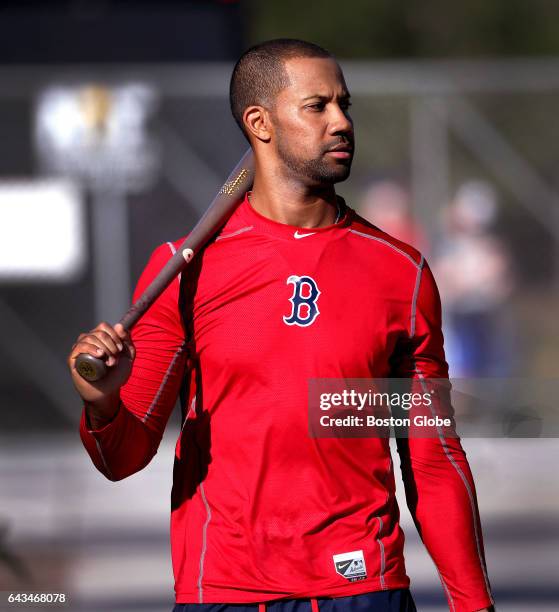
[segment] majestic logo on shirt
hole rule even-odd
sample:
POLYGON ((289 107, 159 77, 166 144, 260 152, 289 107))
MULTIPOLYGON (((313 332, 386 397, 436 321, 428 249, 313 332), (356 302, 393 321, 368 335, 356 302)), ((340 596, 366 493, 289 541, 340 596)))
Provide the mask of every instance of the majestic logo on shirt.
POLYGON ((284 316, 283 321, 288 325, 295 325, 303 327, 311 325, 320 313, 316 303, 321 292, 320 292, 314 279, 309 276, 300 276, 292 275, 287 280, 287 284, 293 284, 294 288, 293 295, 289 300, 292 305, 292 310, 289 316, 284 316))
POLYGON ((299 231, 297 229, 294 233, 294 237, 295 239, 299 239, 310 236, 315 234, 315 232, 307 233, 299 233, 299 231))
POLYGON ((336 572, 340 575, 352 582, 365 579, 367 574, 363 552, 364 551, 360 550, 341 554, 333 555, 333 559, 336 572))

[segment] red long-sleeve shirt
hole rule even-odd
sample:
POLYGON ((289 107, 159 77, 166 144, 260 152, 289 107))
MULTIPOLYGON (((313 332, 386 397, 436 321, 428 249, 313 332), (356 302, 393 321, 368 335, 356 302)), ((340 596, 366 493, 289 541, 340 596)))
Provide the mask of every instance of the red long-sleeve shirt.
MULTIPOLYGON (((256 213, 246 198, 220 233, 187 270, 170 285, 132 331, 137 354, 130 379, 121 391, 121 407, 114 420, 99 430, 89 430, 84 412, 80 429, 83 442, 97 469, 115 481, 142 469, 155 453, 179 390, 183 399, 184 426, 177 441, 172 496, 171 540, 177 602, 258 602, 280 598, 340 596, 408 586, 391 457, 387 438, 311 438, 308 433, 307 384, 310 378, 446 378, 438 293, 430 270, 419 252, 381 232, 347 208, 339 222, 324 228, 306 229, 277 223, 256 213), (347 559, 357 560, 353 577, 335 570, 348 567, 347 559)), ((400 438, 398 446, 408 502, 420 534, 439 571, 451 610, 472 611, 491 605, 473 478, 458 438, 400 438)), ((159 246, 142 274, 135 295, 136 299, 181 242, 159 246)))

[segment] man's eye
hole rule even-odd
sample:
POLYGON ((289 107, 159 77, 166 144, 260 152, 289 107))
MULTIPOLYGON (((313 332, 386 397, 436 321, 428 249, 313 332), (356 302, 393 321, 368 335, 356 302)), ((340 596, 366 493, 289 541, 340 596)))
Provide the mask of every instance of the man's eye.
POLYGON ((315 110, 323 110, 325 105, 322 103, 317 103, 309 105, 306 107, 315 110))
POLYGON ((343 111, 344 110, 350 109, 348 108, 352 106, 352 103, 348 101, 346 102, 344 102, 340 103, 340 107, 343 111))

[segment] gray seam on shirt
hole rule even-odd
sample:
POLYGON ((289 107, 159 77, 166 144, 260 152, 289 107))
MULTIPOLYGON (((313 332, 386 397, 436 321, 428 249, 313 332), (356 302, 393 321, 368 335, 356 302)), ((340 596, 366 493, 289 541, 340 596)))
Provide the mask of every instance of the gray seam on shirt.
MULTIPOLYGON (((176 249, 173 243, 169 242, 165 243, 168 245, 171 251, 172 255, 175 255, 176 253, 176 249)), ((183 273, 179 273, 178 278, 180 283, 181 280, 182 274, 183 273)))
MULTIPOLYGON (((437 430, 440 443, 447 458, 458 474, 464 485, 468 495, 472 517, 477 553, 484 580, 487 593, 493 604, 489 582, 485 565, 481 551, 480 537, 478 531, 473 493, 465 476, 460 467, 456 462, 449 450, 443 435, 441 428, 437 425, 437 430)), ((424 392, 428 389, 425 383, 425 377, 416 363, 415 370, 419 377, 424 392)), ((433 417, 437 416, 431 403, 430 409, 433 417)))
POLYGON ((414 260, 412 256, 407 253, 384 239, 351 229, 350 232, 363 237, 367 238, 371 240, 377 241, 391 248, 405 257, 417 268, 419 267, 419 264, 414 260))
POLYGON ((204 488, 203 483, 200 483, 201 496, 206 510, 207 516, 202 533, 202 546, 200 558, 199 569, 198 589, 199 595, 199 603, 203 603, 203 590, 202 585, 204 570, 204 564, 207 547, 207 530, 211 517, 211 510, 207 501, 204 488))
POLYGON ((437 567, 437 572, 439 576, 442 585, 451 606, 451 612, 455 612, 455 607, 453 599, 451 594, 441 574, 437 567))
POLYGON ((110 479, 113 479, 113 476, 111 470, 110 470, 102 450, 99 440, 97 438, 93 438, 95 439, 96 446, 105 468, 106 472, 110 479))
POLYGON ((384 545, 381 538, 381 534, 383 527, 383 522, 380 517, 376 517, 379 523, 379 529, 377 537, 377 541, 379 545, 380 555, 380 582, 382 590, 386 590, 386 585, 384 576, 385 568, 385 552, 384 545))
MULTIPOLYGON (((471 491, 463 473, 450 454, 439 425, 437 427, 438 436, 446 457, 456 470, 465 486, 470 502, 470 506, 472 514, 478 557, 484 578, 487 591, 491 598, 485 567, 481 556, 478 532, 475 517, 475 508, 471 491)), ((424 260, 422 256, 417 276, 412 303, 412 309, 410 329, 410 336, 413 337, 415 332, 416 306, 424 260)), ((438 573, 442 584, 451 605, 453 612, 455 609, 454 602, 451 594, 441 574, 437 568, 438 573)), ((423 391, 427 390, 424 376, 417 364, 414 364, 414 368, 420 380, 423 391)), ((432 404, 430 408, 433 416, 436 416, 432 404)))
POLYGON ((181 434, 187 422, 189 417, 190 413, 193 412, 195 413, 196 405, 196 396, 194 396, 192 400, 189 408, 187 412, 183 423, 181 429, 181 434))
POLYGON ((413 337, 415 334, 416 312, 418 295, 419 291, 422 273, 424 262, 424 258, 422 254, 421 258, 417 273, 415 286, 412 299, 411 307, 410 330, 410 337, 413 337))
POLYGON ((221 235, 216 238, 216 241, 219 240, 236 236, 245 232, 249 231, 253 229, 253 226, 248 226, 243 228, 242 228, 229 234, 227 234, 221 235))
POLYGON ((186 346, 186 342, 184 342, 177 350, 167 369, 160 385, 157 392, 152 401, 145 415, 142 420, 144 424, 153 411, 167 383, 172 370, 178 358, 181 354, 186 346))

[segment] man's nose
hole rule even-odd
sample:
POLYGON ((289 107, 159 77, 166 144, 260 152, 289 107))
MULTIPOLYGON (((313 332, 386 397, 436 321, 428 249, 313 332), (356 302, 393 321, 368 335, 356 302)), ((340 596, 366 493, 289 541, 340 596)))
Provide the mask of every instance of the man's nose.
POLYGON ((330 123, 329 132, 333 135, 342 133, 347 134, 353 132, 353 123, 347 111, 338 106, 337 106, 332 109, 332 114, 330 118, 330 123))

